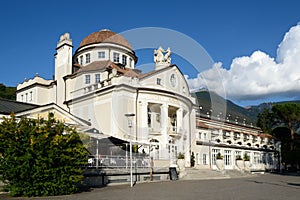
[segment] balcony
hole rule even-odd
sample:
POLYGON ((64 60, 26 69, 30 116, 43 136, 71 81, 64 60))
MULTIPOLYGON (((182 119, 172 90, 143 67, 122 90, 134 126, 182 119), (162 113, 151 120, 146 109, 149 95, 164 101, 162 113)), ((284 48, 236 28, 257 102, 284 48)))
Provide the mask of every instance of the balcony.
POLYGON ((183 130, 181 128, 178 130, 176 126, 170 126, 167 128, 168 134, 168 135, 173 136, 180 136, 183 130))
POLYGON ((148 127, 149 134, 152 135, 161 135, 161 128, 159 127, 155 127, 149 126, 151 127, 148 127))

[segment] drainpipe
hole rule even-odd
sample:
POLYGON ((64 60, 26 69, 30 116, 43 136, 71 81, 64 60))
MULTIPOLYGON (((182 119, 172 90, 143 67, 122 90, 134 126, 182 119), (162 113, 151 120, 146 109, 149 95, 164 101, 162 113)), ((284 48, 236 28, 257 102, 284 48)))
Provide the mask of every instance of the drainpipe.
POLYGON ((138 112, 138 100, 139 92, 139 88, 137 88, 136 91, 136 100, 135 105, 136 103, 135 107, 136 113, 135 121, 136 119, 136 142, 138 138, 137 139, 138 135, 138 124, 137 126, 138 120, 138 115, 139 117, 138 112))

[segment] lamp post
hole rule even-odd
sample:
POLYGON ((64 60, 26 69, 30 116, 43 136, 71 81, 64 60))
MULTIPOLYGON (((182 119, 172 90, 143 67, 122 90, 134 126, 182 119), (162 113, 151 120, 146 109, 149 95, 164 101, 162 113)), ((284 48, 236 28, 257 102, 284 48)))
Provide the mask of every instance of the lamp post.
POLYGON ((129 133, 130 149, 130 183, 132 188, 133 186, 133 179, 132 170, 133 172, 132 166, 133 168, 132 161, 132 143, 131 136, 132 122, 131 117, 133 117, 136 115, 132 113, 125 114, 126 118, 127 116, 128 121, 129 133))

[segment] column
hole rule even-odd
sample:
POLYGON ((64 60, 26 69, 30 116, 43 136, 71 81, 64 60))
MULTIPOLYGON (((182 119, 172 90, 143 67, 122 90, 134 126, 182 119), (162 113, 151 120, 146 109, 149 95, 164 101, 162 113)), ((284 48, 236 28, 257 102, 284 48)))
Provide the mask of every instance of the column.
POLYGON ((138 140, 145 141, 145 143, 148 139, 148 112, 147 108, 148 106, 148 102, 142 101, 140 104, 140 115, 139 132, 138 140))
POLYGON ((167 159, 168 158, 167 153, 168 155, 167 143, 168 145, 168 130, 167 132, 168 124, 168 105, 166 104, 162 104, 160 108, 161 114, 161 127, 162 141, 160 141, 161 155, 161 156, 163 159, 167 159))
POLYGON ((191 154, 190 150, 191 144, 190 133, 191 135, 190 130, 190 112, 189 114, 188 110, 184 116, 183 121, 186 132, 185 135, 186 133, 186 140, 184 141, 185 145, 184 144, 185 152, 185 166, 188 167, 190 166, 190 158, 191 154))
POLYGON ((182 137, 183 131, 183 113, 182 108, 180 108, 176 111, 177 121, 177 134, 181 135, 182 137))

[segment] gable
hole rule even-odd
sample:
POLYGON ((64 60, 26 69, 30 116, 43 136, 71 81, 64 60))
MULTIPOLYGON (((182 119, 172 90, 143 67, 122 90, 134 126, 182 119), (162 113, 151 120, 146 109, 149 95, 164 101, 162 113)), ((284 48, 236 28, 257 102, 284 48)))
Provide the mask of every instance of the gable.
POLYGON ((177 66, 175 65, 171 65, 171 66, 158 70, 152 71, 140 77, 140 85, 143 87, 147 87, 166 90, 179 94, 189 97, 190 97, 190 94, 188 85, 186 80, 184 76, 177 66))
POLYGON ((18 113, 17 115, 18 117, 25 116, 36 119, 39 118, 43 118, 47 119, 50 112, 54 114, 55 119, 56 119, 65 123, 66 124, 73 125, 86 126, 90 126, 90 122, 89 122, 71 114, 66 111, 60 107, 55 104, 48 104, 48 105, 37 107, 37 108, 22 112, 18 113))

